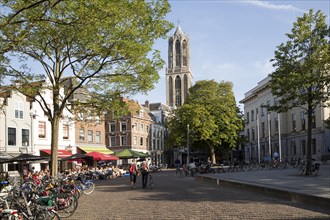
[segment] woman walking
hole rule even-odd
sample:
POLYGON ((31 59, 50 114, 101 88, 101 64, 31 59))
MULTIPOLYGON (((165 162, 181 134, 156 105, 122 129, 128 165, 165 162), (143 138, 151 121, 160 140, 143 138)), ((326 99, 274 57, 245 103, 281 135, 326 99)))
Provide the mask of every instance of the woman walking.
POLYGON ((149 167, 147 162, 145 160, 141 165, 142 182, 142 188, 146 188, 147 186, 148 181, 149 167))
POLYGON ((136 187, 136 181, 138 169, 137 166, 136 161, 133 159, 129 169, 130 175, 131 189, 137 188, 136 187))

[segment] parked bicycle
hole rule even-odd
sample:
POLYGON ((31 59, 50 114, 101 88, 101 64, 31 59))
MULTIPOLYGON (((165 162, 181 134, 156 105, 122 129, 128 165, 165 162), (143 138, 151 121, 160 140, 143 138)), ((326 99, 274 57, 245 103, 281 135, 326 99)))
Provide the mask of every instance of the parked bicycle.
MULTIPOLYGON (((306 174, 306 167, 307 163, 305 159, 304 161, 303 158, 299 163, 297 167, 297 175, 302 176, 300 175, 306 174)), ((310 171, 309 175, 314 176, 316 176, 318 173, 320 168, 320 164, 316 162, 315 163, 315 159, 312 159, 312 162, 310 171)))

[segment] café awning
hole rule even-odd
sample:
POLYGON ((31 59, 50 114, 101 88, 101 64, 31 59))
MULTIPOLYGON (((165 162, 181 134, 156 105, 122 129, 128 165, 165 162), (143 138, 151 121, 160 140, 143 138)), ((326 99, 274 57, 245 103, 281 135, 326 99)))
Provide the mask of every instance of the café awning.
POLYGON ((99 152, 105 154, 113 154, 114 152, 109 149, 105 147, 89 147, 79 146, 77 147, 86 153, 95 152, 99 152))
MULTIPOLYGON (((64 158, 68 157, 72 155, 72 152, 71 151, 63 150, 58 150, 58 157, 60 158, 64 158)), ((51 150, 49 149, 44 149, 40 150, 40 151, 45 153, 49 155, 51 155, 51 150)))

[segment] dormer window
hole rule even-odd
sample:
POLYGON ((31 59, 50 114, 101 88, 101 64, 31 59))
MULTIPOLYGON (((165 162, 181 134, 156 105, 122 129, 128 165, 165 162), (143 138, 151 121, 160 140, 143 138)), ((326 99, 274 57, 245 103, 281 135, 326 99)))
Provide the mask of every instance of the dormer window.
POLYGON ((19 119, 23 119, 23 112, 24 106, 22 102, 15 102, 15 118, 19 119))

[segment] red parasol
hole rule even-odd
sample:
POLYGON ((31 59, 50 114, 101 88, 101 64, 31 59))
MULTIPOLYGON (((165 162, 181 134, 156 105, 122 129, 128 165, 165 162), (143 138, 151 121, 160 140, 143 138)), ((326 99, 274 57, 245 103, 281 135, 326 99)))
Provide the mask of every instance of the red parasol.
POLYGON ((92 156, 94 161, 98 161, 103 160, 101 161, 115 160, 119 160, 119 158, 115 156, 101 153, 99 152, 94 152, 96 151, 88 153, 85 155, 92 156))

